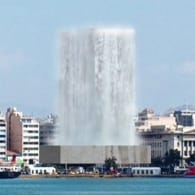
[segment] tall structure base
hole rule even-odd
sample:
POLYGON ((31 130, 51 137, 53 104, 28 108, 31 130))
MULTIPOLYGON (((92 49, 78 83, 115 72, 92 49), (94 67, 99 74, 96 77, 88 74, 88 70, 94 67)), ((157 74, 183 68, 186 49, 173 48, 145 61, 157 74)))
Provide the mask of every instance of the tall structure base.
POLYGON ((151 150, 150 146, 59 146, 55 145, 57 146, 41 146, 40 149, 40 162, 42 163, 65 164, 104 164, 105 160, 105 159, 110 158, 114 156, 117 160, 117 164, 141 165, 140 164, 144 165, 152 163, 151 162, 151 150))

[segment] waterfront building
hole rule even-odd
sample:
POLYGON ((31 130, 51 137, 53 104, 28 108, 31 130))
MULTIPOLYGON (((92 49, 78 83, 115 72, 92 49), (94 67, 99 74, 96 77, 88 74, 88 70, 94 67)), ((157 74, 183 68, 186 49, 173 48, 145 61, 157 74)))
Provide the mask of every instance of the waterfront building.
POLYGON ((56 175, 57 173, 56 174, 56 169, 53 167, 43 166, 39 164, 31 165, 31 164, 28 166, 29 170, 29 174, 32 175, 56 175))
POLYGON ((29 160, 32 160, 36 162, 39 162, 39 122, 31 116, 26 116, 21 113, 23 112, 19 112, 14 108, 8 108, 6 115, 7 125, 7 144, 8 150, 10 150, 18 153, 21 154, 25 163, 29 163, 29 160))
POLYGON ((132 167, 132 170, 131 170, 134 176, 149 176, 160 175, 161 173, 161 168, 159 167, 132 167))
POLYGON ((7 140, 6 136, 7 132, 6 134, 6 123, 5 118, 4 116, 0 114, 0 159, 1 159, 5 160, 6 158, 7 143, 6 138, 7 140))
POLYGON ((119 146, 105 146, 101 145, 97 146, 93 145, 94 146, 76 146, 70 145, 62 146, 58 145, 52 146, 42 145, 44 146, 40 146, 40 162, 44 164, 57 164, 64 165, 64 167, 74 165, 80 166, 91 165, 102 165, 104 164, 106 159, 114 157, 117 159, 117 163, 122 166, 149 166, 151 162, 151 150, 150 146, 127 146, 123 145, 119 146))
POLYGON ((151 147, 151 157, 153 158, 160 157, 164 157, 165 154, 171 149, 180 151, 180 156, 184 159, 189 158, 191 154, 195 152, 195 129, 194 125, 190 126, 188 122, 188 125, 181 125, 181 123, 177 121, 176 116, 175 114, 170 114, 166 116, 156 116, 152 110, 150 109, 145 109, 145 110, 140 113, 139 113, 137 122, 136 123, 136 129, 138 134, 142 139, 143 144, 146 145, 150 145, 151 147))

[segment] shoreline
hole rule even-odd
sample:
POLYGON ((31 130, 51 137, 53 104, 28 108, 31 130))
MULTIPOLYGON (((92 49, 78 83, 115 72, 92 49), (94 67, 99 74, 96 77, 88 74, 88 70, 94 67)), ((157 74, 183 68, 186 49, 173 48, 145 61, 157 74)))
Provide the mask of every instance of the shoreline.
POLYGON ((121 176, 113 175, 91 175, 77 174, 75 175, 21 175, 17 178, 22 178, 26 179, 30 178, 31 179, 36 178, 34 179, 39 178, 148 178, 146 177, 151 178, 185 178, 184 175, 119 175, 121 176))

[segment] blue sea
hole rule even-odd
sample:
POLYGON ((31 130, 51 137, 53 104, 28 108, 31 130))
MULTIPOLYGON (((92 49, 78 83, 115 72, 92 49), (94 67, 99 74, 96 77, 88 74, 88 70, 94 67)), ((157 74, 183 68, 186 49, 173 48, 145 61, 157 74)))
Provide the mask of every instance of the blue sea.
POLYGON ((156 195, 164 194, 168 195, 170 194, 179 195, 177 194, 186 195, 195 194, 195 178, 132 178, 111 178, 107 179, 101 178, 64 178, 42 179, 28 179, 19 178, 15 179, 0 179, 0 195, 127 195, 132 194, 139 195, 147 195, 158 194, 156 195))

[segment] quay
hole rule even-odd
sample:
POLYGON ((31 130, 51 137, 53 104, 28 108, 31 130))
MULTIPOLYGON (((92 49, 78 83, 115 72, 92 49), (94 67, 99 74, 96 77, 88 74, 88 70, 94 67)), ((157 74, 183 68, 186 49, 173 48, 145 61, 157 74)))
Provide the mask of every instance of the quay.
POLYGON ((59 174, 54 174, 52 175, 20 175, 19 178, 51 178, 131 178, 129 177, 134 178, 142 177, 144 178, 148 177, 153 178, 182 178, 185 176, 182 174, 170 174, 152 175, 116 175, 118 174, 114 175, 106 174, 105 175, 101 174, 65 174, 67 175, 59 174))

